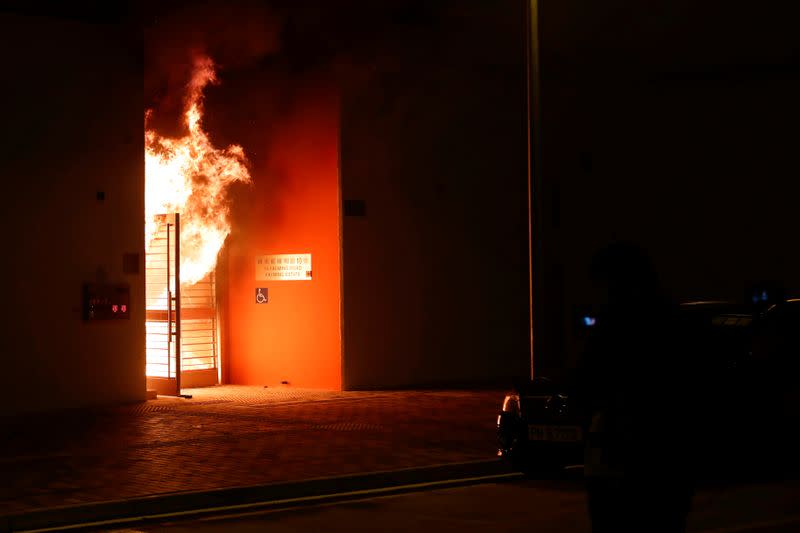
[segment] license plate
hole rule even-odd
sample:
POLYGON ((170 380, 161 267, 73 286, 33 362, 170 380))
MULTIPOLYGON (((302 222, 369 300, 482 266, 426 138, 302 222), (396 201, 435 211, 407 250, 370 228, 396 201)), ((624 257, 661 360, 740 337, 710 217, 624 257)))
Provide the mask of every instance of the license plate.
POLYGON ((576 442, 582 440, 582 429, 578 426, 535 425, 529 425, 529 441, 536 441, 561 442, 576 442))

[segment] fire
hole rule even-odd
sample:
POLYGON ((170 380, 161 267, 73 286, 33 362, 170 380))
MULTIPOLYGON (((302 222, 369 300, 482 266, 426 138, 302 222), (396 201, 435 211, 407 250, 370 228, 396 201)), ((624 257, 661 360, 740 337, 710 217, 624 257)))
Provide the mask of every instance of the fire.
POLYGON ((147 127, 151 111, 145 112, 145 207, 145 243, 149 250, 157 229, 157 215, 176 212, 181 214, 181 281, 183 285, 195 284, 215 268, 218 254, 230 231, 229 212, 226 197, 228 187, 235 182, 251 183, 247 160, 241 145, 232 145, 222 149, 213 146, 202 126, 203 106, 203 91, 208 84, 217 82, 214 65, 209 57, 200 57, 195 63, 192 77, 187 87, 183 120, 188 134, 179 138, 165 138, 147 127))

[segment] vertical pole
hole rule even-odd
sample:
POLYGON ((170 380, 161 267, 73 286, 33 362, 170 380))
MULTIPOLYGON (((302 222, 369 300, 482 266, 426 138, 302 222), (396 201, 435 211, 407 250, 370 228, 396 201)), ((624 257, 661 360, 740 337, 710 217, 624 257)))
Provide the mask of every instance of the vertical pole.
POLYGON ((535 321, 534 316, 538 308, 541 313, 541 307, 534 304, 543 302, 543 295, 538 292, 544 290, 541 281, 541 274, 543 270, 542 243, 542 224, 535 224, 542 221, 541 214, 542 206, 541 202, 542 178, 538 171, 541 167, 541 121, 539 45, 539 23, 538 0, 525 0, 527 11, 526 24, 527 105, 528 169, 528 190, 529 268, 530 290, 529 296, 530 306, 530 376, 532 380, 535 373, 534 357, 536 352, 543 353, 545 351, 533 349, 535 345, 541 348, 543 343, 541 336, 543 328, 537 326, 541 326, 541 320, 535 321))
POLYGON ((175 231, 176 235, 175 240, 175 325, 176 339, 175 343, 176 363, 176 380, 177 394, 181 395, 181 309, 180 254, 180 217, 179 213, 175 213, 175 231))
POLYGON ((216 269, 211 272, 209 276, 211 284, 211 303, 213 312, 212 317, 212 331, 213 339, 212 348, 214 369, 216 370, 217 378, 217 382, 221 384, 221 379, 220 366, 221 368, 220 355, 221 351, 219 345, 220 338, 219 333, 219 315, 218 302, 216 296, 216 269))
POLYGON ((343 129, 347 127, 345 123, 349 100, 343 91, 337 91, 339 119, 337 129, 337 204, 338 210, 337 214, 338 232, 339 292, 338 296, 339 308, 338 322, 340 343, 339 350, 339 360, 340 375, 339 390, 348 390, 348 377, 347 362, 347 339, 345 324, 345 263, 344 250, 345 220, 343 214, 343 174, 344 148, 343 143, 344 133, 343 129))
POLYGON ((172 326, 172 293, 170 285, 170 229, 172 224, 166 222, 166 276, 167 298, 167 357, 168 373, 167 378, 171 378, 171 350, 172 326))

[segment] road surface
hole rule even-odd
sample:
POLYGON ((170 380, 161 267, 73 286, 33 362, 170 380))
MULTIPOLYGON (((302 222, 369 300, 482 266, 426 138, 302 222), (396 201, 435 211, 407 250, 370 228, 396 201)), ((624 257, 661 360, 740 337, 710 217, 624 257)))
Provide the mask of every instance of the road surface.
MULTIPOLYGON (((583 533, 589 531, 581 480, 578 476, 564 480, 523 480, 426 491, 385 497, 376 497, 342 503, 300 507, 292 509, 170 523, 152 524, 116 531, 177 533, 188 532, 254 532, 267 531, 271 533, 296 532, 421 532, 425 531, 469 533, 484 533, 488 531, 519 532, 546 531, 556 533, 583 533)), ((782 533, 800 531, 800 481, 755 483, 704 489, 696 495, 688 531, 696 533, 782 533)))

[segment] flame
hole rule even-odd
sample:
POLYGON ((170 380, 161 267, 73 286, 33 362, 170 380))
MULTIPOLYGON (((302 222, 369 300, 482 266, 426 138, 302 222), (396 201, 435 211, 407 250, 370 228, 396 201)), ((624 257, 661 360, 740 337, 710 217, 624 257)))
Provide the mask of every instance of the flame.
POLYGON ((213 61, 207 57, 200 57, 195 62, 192 77, 187 87, 183 120, 188 134, 179 138, 165 138, 147 127, 151 111, 145 112, 145 242, 148 250, 153 241, 158 226, 157 221, 158 214, 181 213, 181 285, 193 285, 215 269, 218 254, 230 231, 229 210, 226 199, 227 187, 236 182, 251 183, 247 159, 241 146, 233 145, 220 149, 213 146, 202 126, 203 106, 203 91, 208 84, 217 82, 213 61))

